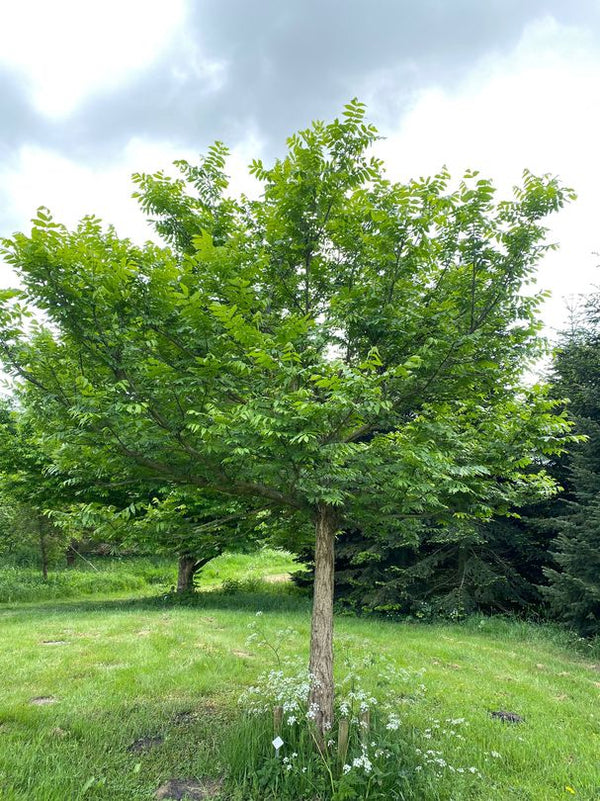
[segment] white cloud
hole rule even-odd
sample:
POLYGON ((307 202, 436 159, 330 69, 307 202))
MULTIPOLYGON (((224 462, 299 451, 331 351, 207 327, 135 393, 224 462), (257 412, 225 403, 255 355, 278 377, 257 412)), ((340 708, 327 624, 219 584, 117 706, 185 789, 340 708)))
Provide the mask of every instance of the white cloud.
POLYGON ((546 305, 544 315, 549 329, 562 326, 566 316, 564 298, 570 295, 589 290, 591 283, 600 280, 593 251, 600 250, 600 233, 598 229, 598 188, 600 184, 600 160, 598 156, 598 131, 600 127, 600 54, 585 29, 560 27, 553 19, 546 18, 529 27, 514 51, 505 56, 491 56, 476 65, 470 75, 455 92, 446 92, 434 87, 416 96, 411 110, 399 123, 396 132, 378 146, 379 152, 385 158, 393 177, 404 179, 434 172, 445 164, 454 175, 459 175, 467 168, 473 168, 492 178, 502 193, 507 194, 526 168, 535 173, 554 173, 578 192, 578 200, 549 221, 552 240, 560 242, 560 250, 546 257, 540 271, 539 286, 551 289, 553 297, 546 305))
POLYGON ((0 63, 23 74, 27 79, 33 101, 38 110, 49 116, 61 116, 70 112, 89 94, 100 89, 109 89, 123 83, 124 77, 147 66, 170 44, 174 35, 183 23, 185 8, 184 0, 109 0, 93 3, 88 0, 53 0, 47 3, 36 0, 7 1, 0 4, 0 29, 3 33, 0 51, 0 63))
MULTIPOLYGON (((110 166, 86 166, 46 149, 34 146, 23 146, 11 166, 0 172, 0 183, 11 204, 11 225, 13 229, 27 232, 30 228, 30 221, 39 206, 48 207, 57 221, 73 228, 85 214, 93 214, 114 225, 120 235, 140 243, 155 237, 136 201, 130 196, 135 188, 130 178, 133 172, 154 172, 161 170, 176 176, 177 170, 171 163, 177 159, 186 159, 192 163, 197 162, 198 154, 190 150, 186 152, 168 142, 160 142, 134 138, 110 166)), ((257 181, 248 174, 247 166, 252 158, 260 156, 261 143, 255 135, 249 135, 247 140, 232 150, 227 166, 231 179, 230 194, 237 195, 242 192, 255 197, 258 187, 257 181)), ((9 267, 0 263, 0 287, 14 284, 14 276, 9 267)))

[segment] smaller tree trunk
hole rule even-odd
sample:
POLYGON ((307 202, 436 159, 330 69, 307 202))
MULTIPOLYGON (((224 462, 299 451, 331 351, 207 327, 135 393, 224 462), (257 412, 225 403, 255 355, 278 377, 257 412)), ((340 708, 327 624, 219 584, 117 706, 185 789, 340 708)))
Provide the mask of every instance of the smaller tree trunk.
POLYGON ((333 665, 333 612, 334 590, 334 547, 338 521, 337 511, 334 507, 322 504, 318 508, 316 518, 315 564, 313 606, 311 628, 309 671, 311 676, 311 687, 309 697, 309 712, 315 723, 318 736, 322 747, 325 733, 330 730, 333 724, 334 690, 333 665))
POLYGON ((41 525, 39 525, 39 535, 40 551, 41 561, 42 575, 45 582, 48 578, 48 553, 46 537, 44 533, 43 529, 41 525))
POLYGON ((75 564, 78 541, 74 539, 72 539, 67 548, 65 556, 66 556, 66 564, 68 568, 73 568, 75 564))
POLYGON ((203 567, 217 555, 219 555, 220 551, 205 557, 199 558, 187 554, 179 556, 178 565, 177 593, 194 592, 194 577, 203 567))
POLYGON ((178 563, 177 593, 193 592, 194 588, 194 576, 197 570, 195 557, 185 554, 187 555, 180 555, 178 563))

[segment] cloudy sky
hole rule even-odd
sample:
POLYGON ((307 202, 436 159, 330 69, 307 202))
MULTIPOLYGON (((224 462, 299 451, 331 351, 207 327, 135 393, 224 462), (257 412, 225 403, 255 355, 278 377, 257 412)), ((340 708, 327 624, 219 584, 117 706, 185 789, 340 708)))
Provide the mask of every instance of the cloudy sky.
MULTIPOLYGON (((549 332, 564 324, 566 301, 600 283, 600 216, 600 0, 319 0, 104 0, 99 4, 78 0, 23 0, 0 3, 0 236, 26 228, 38 205, 49 206, 57 219, 70 225, 89 212, 115 224, 120 233, 141 241, 150 234, 131 196, 131 172, 167 168, 176 157, 192 159, 215 139, 222 139, 233 149, 230 167, 236 189, 251 189, 244 167, 256 155, 267 160, 282 153, 286 136, 316 118, 331 118, 353 95, 368 103, 370 116, 386 139, 379 145, 392 177, 402 179, 433 172, 445 164, 456 174, 473 167, 493 179, 506 194, 524 169, 557 174, 578 192, 579 200, 551 222, 551 235, 562 247, 541 265, 539 284, 554 293, 543 312, 549 332)), ((9 268, 0 264, 0 285, 11 284, 9 268)))

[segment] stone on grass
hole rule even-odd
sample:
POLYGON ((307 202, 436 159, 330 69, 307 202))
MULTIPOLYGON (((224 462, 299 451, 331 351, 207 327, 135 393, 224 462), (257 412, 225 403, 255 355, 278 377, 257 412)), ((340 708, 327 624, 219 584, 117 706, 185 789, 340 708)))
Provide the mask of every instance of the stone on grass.
POLYGON ((499 710, 490 712, 491 717, 509 723, 520 723, 524 722, 524 718, 519 715, 515 713, 503 710, 499 710))
POLYGON ((38 696, 40 697, 35 697, 30 700, 30 703, 36 705, 46 705, 55 703, 57 699, 53 696, 38 696))
POLYGON ((219 794, 222 784, 221 780, 207 779, 202 780, 190 779, 171 779, 160 787, 155 794, 156 799, 163 799, 166 801, 201 801, 214 798, 219 794))

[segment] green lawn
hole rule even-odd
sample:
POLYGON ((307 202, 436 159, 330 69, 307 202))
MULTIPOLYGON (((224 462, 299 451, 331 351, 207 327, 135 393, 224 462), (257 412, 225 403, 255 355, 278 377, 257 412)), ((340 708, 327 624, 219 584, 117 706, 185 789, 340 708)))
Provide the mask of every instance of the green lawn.
MULTIPOLYGON (((204 592, 195 606, 173 605, 159 599, 79 599, 0 607, 0 800, 5 801, 75 801, 82 798, 133 801, 152 798, 159 785, 173 777, 227 777, 226 741, 239 724, 238 695, 273 663, 268 650, 245 642, 257 610, 265 610, 260 620, 266 635, 275 643, 279 629, 294 628, 281 644, 281 654, 306 658, 309 627, 309 604, 304 598, 278 591, 276 581, 268 592, 204 592), (138 745, 141 750, 127 750, 141 738, 161 738, 138 745)), ((554 630, 499 620, 428 626, 341 617, 336 621, 339 670, 348 656, 385 655, 398 666, 422 671, 424 692, 400 710, 402 724, 452 765, 462 767, 466 774, 442 772, 433 799, 552 801, 565 798, 600 799, 600 658, 554 630), (489 716, 493 710, 508 710, 525 718, 521 724, 504 723, 489 716)), ((262 575, 279 575, 285 570, 275 559, 276 566, 262 575)), ((225 786, 220 797, 242 799, 225 786)), ((219 579, 218 564, 206 582, 219 579)), ((229 580, 233 571, 220 567, 229 580)), ((378 677, 365 675, 366 684, 378 677)))
MULTIPOLYGON (((90 557, 85 560, 78 559, 77 569, 71 570, 66 568, 51 570, 47 581, 43 580, 40 569, 6 566, 0 568, 0 603, 18 603, 94 595, 106 597, 112 595, 155 595, 159 590, 167 591, 176 584, 177 572, 176 560, 163 557, 124 557, 120 558, 90 557)), ((287 576, 289 572, 300 569, 289 552, 268 549, 262 549, 250 554, 223 554, 209 563, 197 577, 197 585, 204 589, 214 588, 227 581, 248 582, 267 581, 287 576)))

